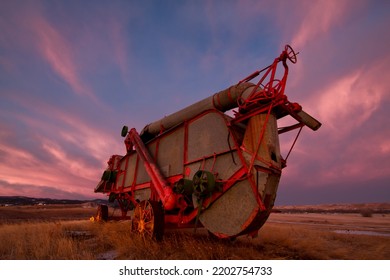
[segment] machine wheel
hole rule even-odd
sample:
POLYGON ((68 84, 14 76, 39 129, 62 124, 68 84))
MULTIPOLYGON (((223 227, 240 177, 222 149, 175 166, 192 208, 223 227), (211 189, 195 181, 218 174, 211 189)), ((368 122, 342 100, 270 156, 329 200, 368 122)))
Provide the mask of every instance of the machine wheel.
POLYGON ((297 56, 296 54, 290 45, 286 45, 285 48, 285 52, 287 53, 287 57, 294 65, 297 61, 297 56))
POLYGON ((153 238, 157 240, 157 241, 161 241, 163 237, 164 229, 164 217, 163 210, 161 204, 156 201, 147 200, 149 201, 143 201, 139 203, 136 207, 134 211, 134 217, 132 221, 132 231, 139 233, 143 236, 153 238))
POLYGON ((99 221, 107 221, 108 219, 108 206, 106 205, 99 205, 97 211, 96 220, 99 221))
POLYGON ((128 133, 128 127, 127 126, 123 126, 121 133, 122 138, 123 137, 126 137, 128 133))

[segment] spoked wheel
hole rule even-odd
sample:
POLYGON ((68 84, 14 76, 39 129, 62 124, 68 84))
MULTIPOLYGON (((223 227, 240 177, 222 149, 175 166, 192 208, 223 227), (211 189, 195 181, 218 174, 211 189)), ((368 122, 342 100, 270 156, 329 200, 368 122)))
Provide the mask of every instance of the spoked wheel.
POLYGON ((99 221, 107 221, 108 219, 108 206, 106 205, 99 205, 97 211, 96 220, 99 221))
POLYGON ((132 221, 132 231, 136 232, 142 235, 142 236, 156 239, 157 241, 161 241, 163 237, 164 229, 164 216, 162 206, 157 201, 153 201, 147 200, 149 201, 143 201, 139 203, 136 207, 134 211, 134 217, 132 221))
POLYGON ((286 45, 285 47, 285 51, 287 55, 287 57, 294 65, 297 61, 297 55, 290 45, 286 45))

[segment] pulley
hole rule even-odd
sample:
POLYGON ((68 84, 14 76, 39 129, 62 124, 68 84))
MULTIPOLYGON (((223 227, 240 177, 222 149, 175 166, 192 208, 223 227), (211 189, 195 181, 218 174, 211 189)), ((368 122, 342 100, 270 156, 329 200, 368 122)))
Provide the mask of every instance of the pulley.
POLYGON ((186 195, 192 195, 194 191, 194 187, 193 182, 192 180, 184 179, 180 179, 180 180, 176 182, 173 188, 173 191, 176 193, 186 195))
POLYGON ((214 177, 213 173, 209 172, 210 171, 199 170, 194 174, 193 178, 194 194, 198 199, 202 199, 206 197, 211 195, 215 189, 216 185, 215 177, 214 177))

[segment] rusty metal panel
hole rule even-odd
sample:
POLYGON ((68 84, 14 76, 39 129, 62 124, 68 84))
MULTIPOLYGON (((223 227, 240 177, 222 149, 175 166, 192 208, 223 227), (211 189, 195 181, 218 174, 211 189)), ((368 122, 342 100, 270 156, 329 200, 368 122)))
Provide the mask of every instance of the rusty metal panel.
POLYGON ((129 156, 128 163, 128 167, 126 171, 126 175, 125 180, 124 187, 127 187, 132 185, 134 181, 135 172, 135 168, 137 159, 137 155, 135 154, 133 154, 129 156))
POLYGON ((224 235, 231 236, 238 235, 244 230, 246 225, 252 222, 259 210, 255 197, 248 181, 244 180, 236 183, 235 185, 226 192, 206 210, 200 215, 200 220, 205 227, 210 231, 214 233, 220 233, 224 235))
POLYGON ((228 136, 229 132, 223 115, 216 112, 211 112, 206 114, 190 123, 188 127, 188 156, 187 161, 191 161, 202 158, 205 156, 214 155, 212 154, 230 150, 229 149, 228 140, 228 136))
POLYGON ((117 175, 116 184, 115 188, 123 187, 124 185, 124 175, 125 177, 128 170, 126 170, 126 165, 129 155, 127 155, 123 157, 119 163, 119 171, 117 175))
POLYGON ((280 175, 276 174, 270 174, 266 184, 265 190, 263 194, 263 197, 265 201, 267 209, 272 209, 273 205, 274 207, 275 198, 276 200, 277 191, 280 179, 280 175), (268 195, 269 199, 266 199, 268 195))
POLYGON ((214 170, 218 173, 218 179, 226 180, 228 179, 243 166, 238 156, 236 151, 233 151, 233 152, 225 154, 218 156, 214 166, 214 170))
POLYGON ((281 168, 281 158, 280 151, 276 117, 272 114, 268 115, 264 114, 253 116, 249 121, 243 142, 245 150, 256 154, 256 158, 267 162, 280 168, 281 168), (259 147, 258 146, 262 132, 263 134, 262 141, 259 147))
POLYGON ((116 181, 115 188, 122 187, 123 187, 122 185, 124 174, 125 176, 125 172, 121 172, 117 174, 117 179, 116 181))
POLYGON ((124 156, 120 162, 119 167, 120 165, 120 170, 125 170, 126 166, 126 163, 128 156, 127 154, 126 156, 124 156))
POLYGON ((160 138, 158 145, 158 149, 157 164, 160 168, 163 175, 167 177, 174 175, 181 174, 183 171, 184 149, 184 127, 180 127, 173 132, 167 135, 160 138))
POLYGON ((204 161, 194 162, 185 166, 189 171, 189 173, 185 175, 185 178, 191 180, 196 172, 201 169, 210 171, 218 174, 217 178, 223 180, 227 180, 237 171, 242 167, 242 165, 236 151, 231 151, 233 152, 221 155, 216 157, 215 164, 214 162, 214 158, 210 158, 204 161))
MULTIPOLYGON (((141 160, 139 158, 139 165, 138 163, 137 173, 136 184, 140 184, 145 183, 151 181, 151 180, 141 160)), ((152 141, 154 142, 148 144, 147 147, 151 156, 154 158, 156 150, 156 141, 152 141)), ((131 168, 135 168, 132 166, 128 167, 131 168)))

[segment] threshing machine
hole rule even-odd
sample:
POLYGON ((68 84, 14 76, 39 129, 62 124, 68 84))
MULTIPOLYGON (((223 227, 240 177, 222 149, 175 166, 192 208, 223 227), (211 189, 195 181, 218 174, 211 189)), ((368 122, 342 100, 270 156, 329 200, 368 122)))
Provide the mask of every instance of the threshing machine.
MULTIPOLYGON (((253 73, 232 86, 166 117, 145 126, 140 134, 133 128, 129 130, 126 126, 122 129, 126 151, 125 155, 112 155, 108 162, 108 166, 94 192, 107 194, 110 202, 117 202, 121 210, 120 219, 131 219, 132 230, 161 240, 165 228, 205 227, 211 235, 220 238, 232 238, 246 234, 255 236, 270 214, 273 207, 282 170, 286 165, 287 156, 282 158, 279 143, 279 135, 297 129, 296 141, 303 126, 317 130, 322 124, 302 110, 301 106, 297 103, 290 102, 285 94, 285 88, 289 70, 287 62, 296 63, 298 55, 288 44, 271 65, 253 73), (297 121, 292 125, 279 128, 276 121, 288 115, 297 121), (284 66, 276 73, 280 62, 284 66)), ((101 220, 109 219, 107 205, 100 205, 96 219, 101 220)))

